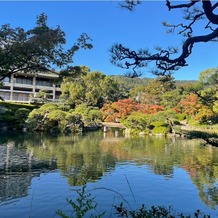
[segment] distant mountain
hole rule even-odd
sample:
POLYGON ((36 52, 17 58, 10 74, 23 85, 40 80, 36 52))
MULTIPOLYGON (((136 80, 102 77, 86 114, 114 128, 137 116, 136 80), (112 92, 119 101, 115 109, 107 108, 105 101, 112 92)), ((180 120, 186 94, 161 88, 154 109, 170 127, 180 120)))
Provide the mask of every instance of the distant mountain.
POLYGON ((119 75, 114 75, 116 76, 112 76, 116 81, 124 85, 126 88, 131 89, 132 89, 140 85, 144 85, 150 80, 152 79, 150 78, 131 78, 119 75))
POLYGON ((178 85, 182 85, 193 84, 198 82, 198 80, 175 80, 176 84, 178 85))
MULTIPOLYGON (((131 78, 119 75, 112 75, 114 76, 110 76, 112 77, 118 82, 124 85, 126 88, 131 89, 132 89, 140 85, 146 85, 147 82, 153 79, 149 78, 131 78)), ((178 85, 185 85, 192 84, 197 82, 197 80, 175 80, 177 86, 178 85)))

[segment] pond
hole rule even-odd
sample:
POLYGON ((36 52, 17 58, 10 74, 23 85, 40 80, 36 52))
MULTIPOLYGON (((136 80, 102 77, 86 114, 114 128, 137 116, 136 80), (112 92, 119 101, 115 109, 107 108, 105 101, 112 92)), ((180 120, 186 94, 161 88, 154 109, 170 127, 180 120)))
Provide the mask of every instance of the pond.
POLYGON ((91 193, 98 205, 98 212, 107 211, 104 217, 116 217, 113 205, 118 205, 121 201, 128 209, 129 205, 133 209, 139 208, 144 203, 147 207, 161 205, 171 208, 177 212, 182 212, 186 214, 191 214, 198 209, 212 217, 218 217, 218 148, 202 145, 200 141, 177 138, 153 137, 140 137, 136 138, 126 137, 120 132, 116 130, 111 130, 106 133, 99 131, 73 135, 61 135, 55 136, 42 134, 18 133, 1 133, 0 142, 0 218, 29 218, 59 217, 56 213, 58 209, 71 214, 69 206, 65 198, 74 199, 78 197, 76 192, 82 185, 87 184, 87 190, 91 193))

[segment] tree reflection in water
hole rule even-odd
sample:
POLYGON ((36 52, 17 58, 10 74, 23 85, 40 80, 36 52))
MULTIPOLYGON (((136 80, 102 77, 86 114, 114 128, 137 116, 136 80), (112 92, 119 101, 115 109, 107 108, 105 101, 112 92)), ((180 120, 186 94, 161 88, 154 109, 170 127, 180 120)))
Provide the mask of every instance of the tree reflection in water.
MULTIPOLYGON (((12 136, 1 138, 0 145, 5 148, 9 142, 13 142, 13 148, 15 153, 24 152, 27 156, 31 154, 32 162, 28 172, 32 172, 39 162, 47 163, 47 170, 59 169, 62 175, 68 178, 68 184, 75 186, 84 184, 84 179, 92 181, 99 180, 105 173, 113 171, 119 162, 130 162, 139 166, 146 165, 154 173, 169 178, 173 176, 175 168, 180 167, 184 169, 188 172, 193 183, 199 189, 199 196, 204 203, 213 208, 218 204, 218 190, 217 186, 218 172, 218 149, 210 146, 203 146, 199 140, 192 140, 169 138, 162 137, 158 138, 154 137, 136 138, 114 137, 110 132, 103 137, 103 131, 85 133, 84 135, 70 135, 48 136, 41 134, 27 134, 17 137, 12 136)), ((6 175, 6 163, 0 170, 1 175, 6 175)), ((45 165, 40 167, 38 166, 38 172, 46 169, 45 165)), ((30 164, 30 160, 27 158, 27 164, 30 164)), ((13 162, 13 154, 10 161, 13 162)), ((26 185, 29 186, 29 179, 26 185)), ((3 160, 3 154, 0 158, 3 160)), ((3 189, 2 184, 0 189, 3 189)))

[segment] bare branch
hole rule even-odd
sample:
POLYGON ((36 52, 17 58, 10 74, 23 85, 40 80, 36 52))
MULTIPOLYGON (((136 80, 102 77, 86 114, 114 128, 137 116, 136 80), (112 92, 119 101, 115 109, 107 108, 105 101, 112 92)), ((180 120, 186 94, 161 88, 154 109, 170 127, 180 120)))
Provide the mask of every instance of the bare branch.
POLYGON ((120 7, 126 9, 130 11, 133 11, 136 6, 140 4, 141 4, 141 0, 126 0, 122 1, 120 4, 119 2, 120 7))

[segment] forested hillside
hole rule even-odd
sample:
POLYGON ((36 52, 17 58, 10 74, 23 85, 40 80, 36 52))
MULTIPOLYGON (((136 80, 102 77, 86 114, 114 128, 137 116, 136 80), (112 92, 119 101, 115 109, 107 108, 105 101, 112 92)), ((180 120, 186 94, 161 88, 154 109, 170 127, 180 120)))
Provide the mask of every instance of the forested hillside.
MULTIPOLYGON (((142 78, 136 77, 138 78, 132 78, 124 76, 118 75, 117 75, 110 76, 113 78, 118 82, 122 84, 124 84, 125 87, 129 89, 131 89, 136 88, 136 87, 141 85, 145 85, 151 80, 153 79, 149 78, 145 78, 147 77, 142 78)), ((175 80, 176 85, 184 85, 197 83, 197 80, 175 80)))

